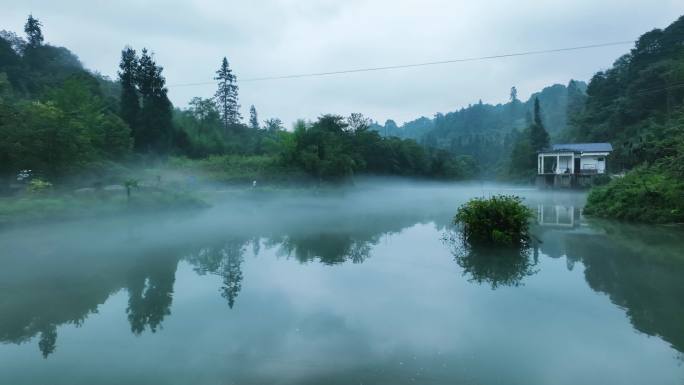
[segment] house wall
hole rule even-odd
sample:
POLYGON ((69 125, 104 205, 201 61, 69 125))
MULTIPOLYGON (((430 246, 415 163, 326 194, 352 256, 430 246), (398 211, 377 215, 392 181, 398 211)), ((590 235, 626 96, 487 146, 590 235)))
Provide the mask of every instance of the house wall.
POLYGON ((602 155, 582 155, 581 160, 581 170, 597 170, 597 173, 601 174, 605 173, 606 165, 605 161, 606 157, 602 155))
POLYGON ((566 172, 566 170, 570 170, 567 172, 571 172, 573 167, 573 157, 571 156, 560 156, 559 161, 559 163, 556 172, 558 174, 562 174, 566 172))

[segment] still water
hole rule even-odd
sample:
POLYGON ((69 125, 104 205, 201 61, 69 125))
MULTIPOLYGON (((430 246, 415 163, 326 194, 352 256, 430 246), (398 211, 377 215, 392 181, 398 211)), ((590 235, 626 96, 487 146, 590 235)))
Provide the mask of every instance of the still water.
POLYGON ((684 384, 684 232, 679 228, 638 226, 588 220, 582 216, 583 195, 481 186, 370 184, 332 194, 248 194, 227 199, 207 211, 147 217, 134 216, 0 230, 0 384, 552 384, 684 384), (457 207, 469 197, 502 193, 523 195, 527 204, 538 212, 532 248, 512 260, 463 252, 449 223, 457 207))

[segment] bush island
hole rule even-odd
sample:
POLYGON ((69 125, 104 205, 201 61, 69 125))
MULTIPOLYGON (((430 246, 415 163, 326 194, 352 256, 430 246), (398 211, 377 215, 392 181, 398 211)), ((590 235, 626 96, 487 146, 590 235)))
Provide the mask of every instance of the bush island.
POLYGON ((476 198, 472 199, 460 207, 454 219, 454 223, 462 225, 464 241, 472 245, 489 245, 518 246, 526 244, 529 239, 529 220, 532 215, 531 210, 524 205, 520 197, 514 196, 498 195, 488 199, 482 198, 476 198))

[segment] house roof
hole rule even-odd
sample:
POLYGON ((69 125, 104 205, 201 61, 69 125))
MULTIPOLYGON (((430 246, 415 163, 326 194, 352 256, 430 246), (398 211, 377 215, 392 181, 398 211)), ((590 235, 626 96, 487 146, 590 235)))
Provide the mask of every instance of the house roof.
POLYGON ((556 144, 552 145, 551 150, 554 151, 570 151, 583 153, 584 152, 612 152, 614 147, 609 143, 574 143, 572 144, 556 144))

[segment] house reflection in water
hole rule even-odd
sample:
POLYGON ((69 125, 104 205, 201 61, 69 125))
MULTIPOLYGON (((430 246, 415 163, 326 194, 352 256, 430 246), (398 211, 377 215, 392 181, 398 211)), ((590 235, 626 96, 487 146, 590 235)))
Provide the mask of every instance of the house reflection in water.
POLYGON ((575 228, 579 226, 582 218, 581 210, 575 206, 549 205, 539 204, 537 211, 537 221, 540 226, 549 227, 575 228))

